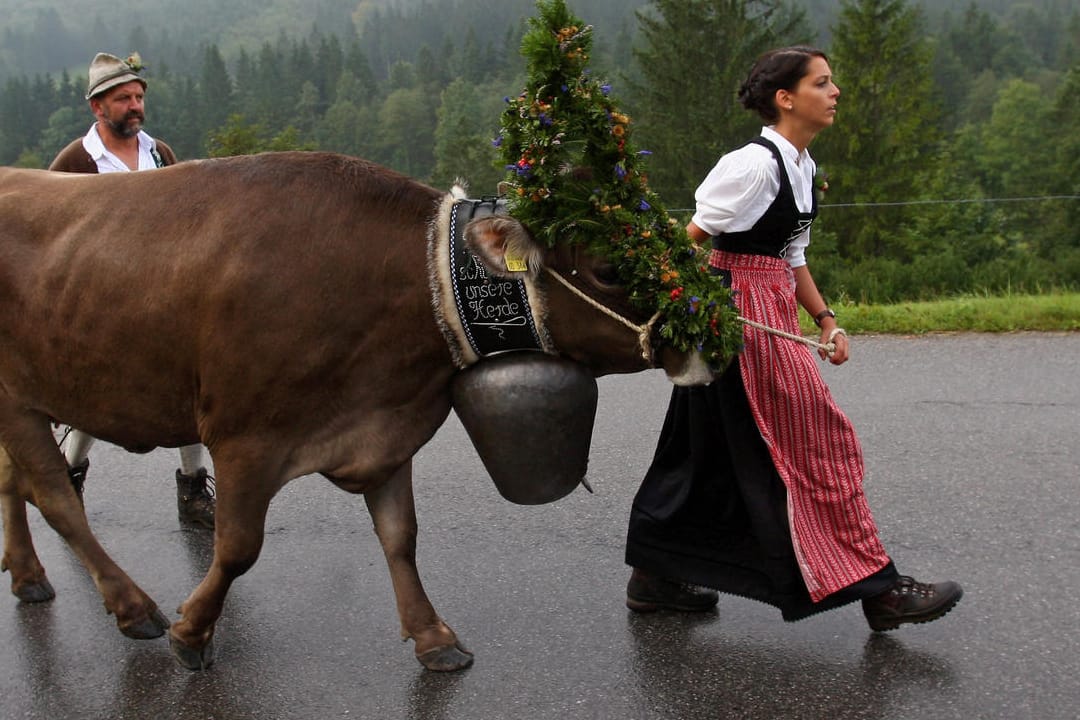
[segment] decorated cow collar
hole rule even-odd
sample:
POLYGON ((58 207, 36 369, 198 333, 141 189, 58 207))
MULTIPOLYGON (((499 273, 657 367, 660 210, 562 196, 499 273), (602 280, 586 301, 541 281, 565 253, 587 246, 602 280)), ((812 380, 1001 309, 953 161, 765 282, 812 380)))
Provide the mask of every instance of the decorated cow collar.
POLYGON ((556 352, 544 325, 545 311, 541 294, 534 284, 533 274, 509 267, 507 276, 495 276, 467 246, 464 237, 464 229, 471 219, 507 213, 505 201, 494 198, 468 199, 459 186, 442 200, 429 234, 428 257, 429 275, 436 316, 457 366, 463 369, 482 358, 515 350, 532 350, 552 354, 556 352))

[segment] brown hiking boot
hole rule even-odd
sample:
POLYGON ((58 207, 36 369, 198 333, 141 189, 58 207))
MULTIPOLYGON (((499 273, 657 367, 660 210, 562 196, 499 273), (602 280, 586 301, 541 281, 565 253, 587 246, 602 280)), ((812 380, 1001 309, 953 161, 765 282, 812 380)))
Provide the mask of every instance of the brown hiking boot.
POLYGON ((213 478, 209 476, 205 468, 200 468, 193 476, 185 475, 178 469, 176 473, 177 497, 179 519, 182 523, 201 526, 212 530, 215 524, 215 505, 213 483, 213 478))
POLYGON ((683 612, 702 612, 709 611, 717 605, 719 595, 715 590, 679 581, 650 575, 635 568, 628 583, 626 603, 627 607, 635 612, 646 613, 664 610, 683 612))
POLYGON ((962 588, 957 583, 950 581, 933 584, 919 582, 908 576, 901 576, 897 582, 887 591, 877 596, 862 600, 864 614, 872 630, 877 631, 885 631, 894 629, 905 623, 923 623, 935 620, 943 616, 953 608, 961 598, 963 594, 962 588))

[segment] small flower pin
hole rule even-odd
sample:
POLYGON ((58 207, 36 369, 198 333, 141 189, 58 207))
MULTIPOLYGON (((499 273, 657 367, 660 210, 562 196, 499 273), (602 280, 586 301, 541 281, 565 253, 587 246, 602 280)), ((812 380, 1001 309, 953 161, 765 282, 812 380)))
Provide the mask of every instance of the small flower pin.
POLYGON ((828 180, 828 176, 826 173, 822 172, 819 177, 817 185, 817 190, 821 193, 825 193, 829 188, 828 180))

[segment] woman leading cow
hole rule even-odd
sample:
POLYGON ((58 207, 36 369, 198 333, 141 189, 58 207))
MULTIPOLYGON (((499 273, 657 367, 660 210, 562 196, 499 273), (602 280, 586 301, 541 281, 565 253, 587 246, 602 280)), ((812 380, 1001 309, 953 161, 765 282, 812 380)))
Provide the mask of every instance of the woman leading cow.
MULTIPOLYGON (((653 461, 636 496, 630 518, 626 558, 633 571, 627 589, 627 605, 634 611, 711 609, 719 601, 716 590, 759 600, 779 608, 785 620, 795 620, 860 599, 869 627, 878 631, 938 619, 959 602, 963 591, 956 582, 924 583, 899 573, 882 544, 862 488, 864 468, 861 447, 849 421, 834 402, 809 348, 747 325, 744 352, 708 387, 675 387, 653 461)), ((799 46, 770 51, 757 60, 738 94, 743 106, 758 113, 766 123, 758 138, 721 158, 696 191, 697 210, 686 230, 697 243, 712 242, 709 266, 718 281, 730 286, 742 317, 797 334, 800 304, 821 328, 821 343, 836 346, 825 358, 838 366, 849 358, 849 340, 819 292, 805 260, 810 225, 817 212, 813 183, 816 166, 806 150, 817 134, 834 123, 839 92, 823 51, 799 46)))

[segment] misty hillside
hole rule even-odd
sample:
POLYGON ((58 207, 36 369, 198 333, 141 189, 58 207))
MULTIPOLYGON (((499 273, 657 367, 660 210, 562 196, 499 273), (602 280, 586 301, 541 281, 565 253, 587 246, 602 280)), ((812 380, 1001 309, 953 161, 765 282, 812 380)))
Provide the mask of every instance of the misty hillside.
MULTIPOLYGON (((634 140, 649 156, 649 185, 674 208, 692 208, 694 189, 718 157, 759 130, 758 120, 734 103, 735 90, 758 53, 781 44, 812 42, 825 49, 842 92, 838 124, 815 143, 814 155, 829 191, 814 239, 822 283, 843 296, 879 303, 957 294, 1080 287, 1080 133, 1080 5, 1064 0, 566 0, 573 14, 595 27, 588 71, 603 80, 634 123, 634 140)), ((92 122, 85 96, 87 63, 96 51, 141 52, 150 81, 148 127, 185 159, 292 149, 324 150, 362 157, 439 188, 462 176, 476 188, 494 188, 533 146, 504 143, 499 127, 508 99, 521 92, 527 68, 520 49, 527 19, 537 12, 532 0, 97 0, 0 0, 0 164, 42 169, 92 122)))
MULTIPOLYGON (((420 45, 437 48, 449 40, 455 44, 469 31, 498 45, 510 26, 519 26, 535 9, 534 0, 227 0, 114 0, 108 4, 97 0, 0 0, 0 15, 4 20, 0 43, 0 79, 14 75, 56 74, 66 70, 82 73, 92 54, 103 49, 123 55, 133 50, 180 71, 208 45, 216 45, 228 62, 241 51, 256 52, 262 44, 284 37, 303 37, 315 30, 336 35, 346 41, 356 36, 389 52, 388 63, 400 57, 411 58, 420 45)), ((616 37, 634 37, 637 27, 635 11, 650 4, 645 0, 577 0, 569 5, 579 16, 596 26, 601 41, 614 42, 616 37)), ((842 0, 793 0, 793 4, 805 9, 809 23, 825 45, 842 0)), ((1074 0, 978 0, 979 9, 1004 17, 1031 7, 1070 6, 1074 0)), ((945 12, 962 13, 972 0, 937 0, 923 6, 930 23, 940 22, 945 12)))
MULTIPOLYGON (((401 45, 414 49, 423 44, 438 48, 446 37, 460 39, 468 30, 501 40, 508 27, 518 25, 535 11, 533 0, 228 0, 116 0, 110 4, 94 0, 0 0, 0 16, 5 18, 3 34, 0 38, 0 76, 80 70, 98 49, 123 54, 136 49, 146 56, 174 60, 197 55, 198 48, 215 44, 228 59, 242 49, 252 52, 284 35, 290 37, 307 36, 313 29, 345 38, 365 35, 375 19, 380 21, 379 45, 392 44, 399 29, 401 45)), ((579 0, 571 5, 580 15, 608 33, 635 26, 634 10, 645 4, 644 0, 579 0)))

